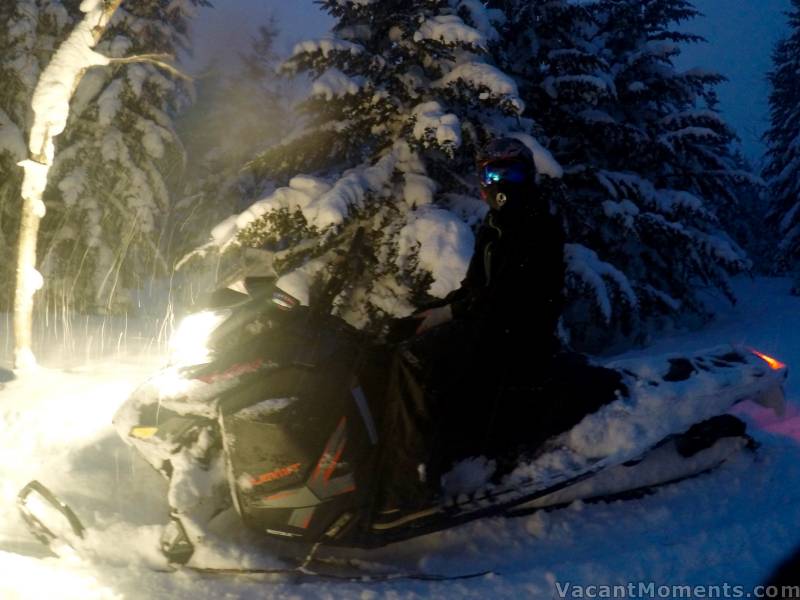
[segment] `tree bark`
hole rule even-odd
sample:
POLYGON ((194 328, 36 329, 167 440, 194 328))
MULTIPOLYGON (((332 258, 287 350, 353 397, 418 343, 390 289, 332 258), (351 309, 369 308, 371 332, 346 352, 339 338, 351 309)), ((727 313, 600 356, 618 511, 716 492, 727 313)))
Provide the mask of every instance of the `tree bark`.
POLYGON ((37 288, 34 281, 35 275, 29 270, 31 265, 35 264, 36 256, 36 249, 40 218, 34 211, 27 207, 28 201, 24 199, 18 244, 18 251, 17 272, 14 305, 14 320, 15 344, 14 367, 17 369, 35 366, 36 362, 32 350, 32 326, 33 298, 37 288))

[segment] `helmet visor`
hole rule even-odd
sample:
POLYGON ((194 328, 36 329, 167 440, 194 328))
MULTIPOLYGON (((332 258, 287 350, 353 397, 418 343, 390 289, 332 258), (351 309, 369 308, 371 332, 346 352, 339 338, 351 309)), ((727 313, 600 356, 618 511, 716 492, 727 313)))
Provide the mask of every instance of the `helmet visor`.
POLYGON ((481 167, 480 176, 480 181, 483 186, 488 186, 500 183, 513 183, 517 184, 527 182, 531 177, 531 170, 529 166, 523 163, 516 161, 499 161, 486 164, 481 167))

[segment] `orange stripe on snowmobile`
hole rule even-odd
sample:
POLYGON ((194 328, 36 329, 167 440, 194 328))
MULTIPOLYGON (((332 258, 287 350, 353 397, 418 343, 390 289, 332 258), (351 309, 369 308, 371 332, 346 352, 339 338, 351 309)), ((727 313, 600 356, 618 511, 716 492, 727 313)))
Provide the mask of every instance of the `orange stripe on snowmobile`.
POLYGON ((250 483, 255 486, 284 478, 299 471, 302 463, 296 463, 291 465, 277 469, 273 471, 251 478, 250 483))

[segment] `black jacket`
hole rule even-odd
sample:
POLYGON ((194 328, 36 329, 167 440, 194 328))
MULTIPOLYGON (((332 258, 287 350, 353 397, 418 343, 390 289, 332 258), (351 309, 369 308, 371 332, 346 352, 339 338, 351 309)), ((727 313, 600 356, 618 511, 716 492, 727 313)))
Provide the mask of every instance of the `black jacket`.
POLYGON ((509 205, 501 211, 491 211, 478 231, 475 249, 466 276, 459 287, 436 305, 450 304, 456 321, 473 321, 480 325, 486 336, 506 338, 513 344, 523 343, 544 353, 555 353, 560 347, 556 331, 559 319, 564 306, 563 291, 565 280, 564 246, 565 236, 562 220, 550 210, 549 203, 528 201, 515 211, 508 211, 509 205))

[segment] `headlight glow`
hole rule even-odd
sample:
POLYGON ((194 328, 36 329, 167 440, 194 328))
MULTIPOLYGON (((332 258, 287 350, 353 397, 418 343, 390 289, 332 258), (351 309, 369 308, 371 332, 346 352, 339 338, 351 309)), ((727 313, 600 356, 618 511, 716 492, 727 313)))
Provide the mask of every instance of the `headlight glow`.
POLYGON ((207 345, 209 337, 218 326, 230 315, 230 311, 204 311, 186 317, 180 322, 169 343, 171 363, 178 365, 195 365, 204 364, 210 361, 210 353, 207 345))

